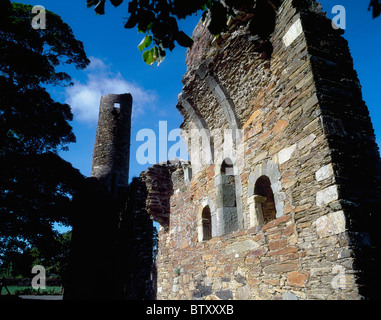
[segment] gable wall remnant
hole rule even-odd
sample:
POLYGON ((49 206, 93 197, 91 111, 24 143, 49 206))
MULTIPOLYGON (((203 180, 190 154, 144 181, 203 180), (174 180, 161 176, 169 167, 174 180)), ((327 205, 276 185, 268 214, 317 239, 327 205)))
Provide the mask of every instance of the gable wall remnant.
POLYGON ((231 22, 229 31, 214 39, 200 22, 194 32, 195 43, 188 53, 186 61, 188 68, 183 78, 184 85, 177 107, 184 118, 181 129, 190 157, 189 161, 169 161, 152 165, 128 186, 130 123, 132 100, 130 95, 109 95, 102 98, 93 159, 92 177, 88 179, 72 204, 76 219, 73 234, 71 265, 65 293, 66 299, 222 299, 379 299, 380 235, 381 163, 373 129, 346 41, 341 37, 342 31, 334 29, 316 1, 310 0, 265 1, 280 4, 271 14, 259 18, 269 38, 263 39, 250 33, 246 23, 250 17, 242 13, 231 22), (159 224, 157 256, 154 261, 153 221, 159 224))
POLYGON ((147 212, 160 223, 157 261, 157 299, 356 299, 375 297, 377 291, 368 279, 375 277, 376 253, 379 242, 374 225, 378 223, 377 210, 380 199, 380 179, 379 154, 366 105, 362 99, 361 90, 346 41, 341 36, 340 30, 334 30, 317 2, 285 0, 276 12, 275 29, 267 42, 261 42, 247 31, 244 24, 233 24, 230 31, 216 40, 211 39, 202 23, 196 27, 194 38, 199 40, 188 53, 188 70, 183 79, 184 87, 177 107, 184 117, 182 127, 190 156, 190 164, 173 165, 159 164, 142 174, 148 190, 147 212), (163 180, 168 188, 163 196, 157 188, 163 180), (221 169, 228 159, 230 171, 226 176, 221 169), (212 237, 202 235, 210 223, 212 237), (202 214, 207 206, 211 221, 202 214), (261 47, 272 46, 270 51, 261 51, 261 47), (264 181, 261 193, 258 181, 264 181))

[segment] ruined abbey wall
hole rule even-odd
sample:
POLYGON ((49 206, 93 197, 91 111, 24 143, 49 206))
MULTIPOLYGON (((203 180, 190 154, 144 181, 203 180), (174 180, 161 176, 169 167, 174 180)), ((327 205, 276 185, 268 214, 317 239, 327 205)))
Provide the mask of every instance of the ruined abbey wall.
POLYGON ((198 40, 187 55, 188 70, 183 79, 184 87, 179 99, 178 109, 185 118, 182 127, 190 155, 190 163, 158 164, 140 175, 147 186, 147 212, 160 223, 157 263, 157 299, 357 299, 377 296, 377 256, 380 195, 380 160, 372 126, 346 41, 341 36, 341 30, 335 30, 317 2, 306 0, 285 0, 275 11, 275 28, 267 42, 260 41, 245 29, 245 16, 232 23, 230 31, 214 41, 200 23, 193 37, 198 40))
POLYGON ((326 17, 318 3, 312 0, 283 0, 278 7, 266 4, 279 2, 267 0, 255 20, 260 23, 256 28, 263 38, 250 32, 247 23, 253 16, 243 13, 229 22, 230 30, 214 40, 202 23, 197 26, 193 36, 195 43, 188 53, 186 61, 188 68, 183 80, 184 85, 177 108, 184 118, 182 134, 188 148, 190 161, 170 161, 153 165, 128 185, 132 97, 128 94, 102 96, 93 160, 92 176, 87 179, 73 202, 74 224, 70 267, 65 288, 65 299, 131 299, 135 300, 200 299, 364 299, 379 298, 380 242, 381 172, 380 157, 367 107, 362 99, 361 88, 346 41, 326 17), (154 262, 153 220, 159 223, 158 252, 154 262))

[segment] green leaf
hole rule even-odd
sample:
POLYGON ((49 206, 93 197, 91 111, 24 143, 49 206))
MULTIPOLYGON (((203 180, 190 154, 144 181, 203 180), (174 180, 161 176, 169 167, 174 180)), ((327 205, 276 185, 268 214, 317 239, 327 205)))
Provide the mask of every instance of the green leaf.
POLYGON ((141 52, 142 51, 148 47, 152 42, 152 36, 148 36, 148 35, 144 37, 138 46, 138 48, 141 52))
POLYGON ((143 54, 143 60, 149 65, 154 65, 152 64, 156 61, 158 63, 158 67, 164 60, 166 55, 165 50, 162 49, 156 46, 155 46, 149 50, 145 51, 143 54))
POLYGON ((153 54, 153 48, 150 50, 148 50, 143 53, 143 59, 146 64, 151 65, 153 64, 155 60, 153 54))

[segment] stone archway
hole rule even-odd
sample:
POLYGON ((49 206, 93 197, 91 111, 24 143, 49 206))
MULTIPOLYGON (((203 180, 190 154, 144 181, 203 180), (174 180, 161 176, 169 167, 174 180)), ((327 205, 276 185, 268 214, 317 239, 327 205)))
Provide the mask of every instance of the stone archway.
POLYGON ((284 215, 284 201, 286 197, 285 193, 282 191, 281 178, 281 174, 277 165, 272 160, 268 159, 259 164, 255 167, 253 172, 250 173, 248 180, 248 189, 247 202, 249 210, 248 227, 260 227, 271 220, 280 217, 284 215), (268 212, 264 214, 263 210, 265 207, 268 212), (270 206, 274 206, 272 210, 270 206))
POLYGON ((217 223, 216 216, 216 210, 214 204, 209 197, 208 198, 203 201, 202 200, 201 206, 197 214, 197 227, 198 241, 200 242, 211 239, 211 238, 216 236, 216 227, 217 223), (204 237, 206 229, 207 221, 203 220, 208 218, 210 224, 209 229, 210 227, 210 232, 209 237, 204 237), (206 207, 208 211, 207 213, 206 211, 206 207))
POLYGON ((215 231, 217 236, 231 233, 240 229, 243 229, 244 225, 243 220, 244 222, 242 207, 242 189, 241 178, 235 163, 230 158, 226 158, 218 168, 220 168, 220 172, 215 176, 216 198, 216 222, 215 231))

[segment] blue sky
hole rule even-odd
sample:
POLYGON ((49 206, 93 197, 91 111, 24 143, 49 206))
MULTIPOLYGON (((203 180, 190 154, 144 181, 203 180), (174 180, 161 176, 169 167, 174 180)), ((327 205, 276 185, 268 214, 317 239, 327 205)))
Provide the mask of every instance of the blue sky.
MULTIPOLYGON (((186 70, 185 61, 186 49, 179 46, 172 52, 168 52, 166 59, 160 66, 147 66, 143 61, 137 46, 143 37, 136 29, 124 29, 123 25, 127 17, 127 1, 115 9, 110 3, 106 7, 106 16, 97 16, 93 10, 86 7, 86 0, 27 0, 18 2, 34 5, 41 5, 61 16, 64 21, 70 25, 77 39, 83 41, 86 52, 92 63, 85 71, 78 71, 71 68, 67 69, 76 85, 70 88, 54 87, 48 89, 55 100, 68 103, 72 106, 74 117, 72 124, 78 142, 69 146, 70 151, 60 154, 63 158, 69 161, 85 175, 90 176, 92 156, 100 97, 105 94, 131 92, 134 98, 131 147, 130 178, 139 175, 148 165, 139 165, 135 159, 136 150, 142 142, 136 142, 136 133, 143 128, 149 128, 158 133, 159 121, 168 121, 168 131, 178 128, 183 120, 176 108, 178 96, 182 89, 181 79, 186 70)), ((380 109, 381 77, 381 17, 373 20, 370 12, 367 11, 368 1, 340 0, 321 0, 323 8, 331 19, 335 15, 330 12, 335 5, 343 5, 346 10, 346 28, 344 37, 348 40, 354 61, 363 89, 363 97, 369 108, 379 145, 381 145, 381 113, 380 109)), ((190 36, 200 16, 180 21, 179 25, 190 36)), ((158 161, 165 160, 158 157, 158 161)))
MULTIPOLYGON (((186 49, 178 46, 172 52, 168 52, 165 60, 159 67, 146 65, 142 59, 142 53, 136 48, 144 36, 135 29, 124 29, 127 13, 127 1, 116 9, 110 3, 106 7, 106 16, 97 16, 93 10, 86 7, 86 0, 22 0, 13 2, 35 5, 42 5, 48 10, 55 12, 72 28, 76 38, 84 43, 86 53, 92 62, 86 70, 79 71, 69 67, 63 69, 71 75, 75 86, 67 88, 49 86, 48 90, 54 99, 71 105, 74 116, 72 124, 78 142, 69 146, 70 151, 62 152, 61 156, 70 162, 86 176, 90 175, 99 104, 102 95, 113 93, 122 93, 129 92, 134 96, 131 141, 131 156, 130 177, 139 176, 140 172, 146 169, 148 165, 139 165, 135 160, 135 151, 144 142, 136 142, 136 133, 143 128, 149 128, 158 133, 159 121, 168 121, 168 132, 179 127, 183 120, 181 115, 176 108, 178 95, 182 90, 181 80, 186 70, 185 61, 186 49)), ((179 25, 187 34, 191 34, 200 17, 193 16, 189 19, 180 21, 179 25)), ((157 161, 166 160, 157 156, 157 161)), ((49 20, 46 27, 49 28, 49 20)))

